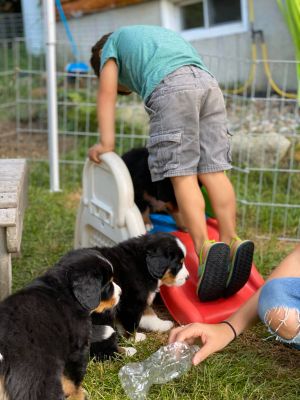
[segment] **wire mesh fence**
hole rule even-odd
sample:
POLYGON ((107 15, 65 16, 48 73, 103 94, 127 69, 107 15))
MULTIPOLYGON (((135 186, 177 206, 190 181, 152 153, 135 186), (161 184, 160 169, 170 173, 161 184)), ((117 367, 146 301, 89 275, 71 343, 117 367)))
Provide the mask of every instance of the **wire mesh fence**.
MULTIPOLYGON (((300 237, 300 122, 299 109, 291 81, 296 80, 296 63, 287 61, 245 60, 207 56, 204 60, 221 84, 227 106, 229 131, 232 135, 232 148, 233 168, 229 175, 237 193, 239 231, 249 230, 256 235, 266 237, 274 236, 297 241, 300 237), (275 92, 272 81, 276 76, 276 84, 285 94, 291 93, 291 98, 275 92), (252 70, 265 71, 267 62, 270 75, 264 74, 264 80, 252 70)), ((0 157, 25 157, 46 168, 48 157, 47 122, 47 98, 45 60, 44 55, 34 56, 27 53, 23 39, 0 41, 0 157)), ((65 67, 72 59, 67 43, 59 43, 57 47, 57 81, 60 173, 62 188, 69 186, 78 187, 81 181, 82 168, 89 147, 98 140, 96 108, 97 79, 91 74, 70 74, 65 71, 65 67)), ((148 138, 148 117, 138 96, 118 97, 116 116, 116 134, 117 140, 116 151, 121 154, 133 147, 145 146, 148 138)))
POLYGON ((18 37, 22 37, 23 35, 23 22, 21 13, 0 13, 0 39, 8 39, 18 37))

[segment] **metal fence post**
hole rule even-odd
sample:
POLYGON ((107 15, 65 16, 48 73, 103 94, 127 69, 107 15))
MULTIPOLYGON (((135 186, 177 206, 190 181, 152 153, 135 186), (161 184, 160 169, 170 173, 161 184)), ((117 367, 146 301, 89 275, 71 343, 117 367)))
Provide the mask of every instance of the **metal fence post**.
POLYGON ((55 15, 55 9, 54 0, 43 0, 46 30, 46 58, 47 80, 48 115, 48 136, 49 152, 50 174, 50 190, 56 192, 60 190, 59 179, 59 162, 58 139, 58 126, 57 103, 57 92, 56 69, 56 38, 55 15))

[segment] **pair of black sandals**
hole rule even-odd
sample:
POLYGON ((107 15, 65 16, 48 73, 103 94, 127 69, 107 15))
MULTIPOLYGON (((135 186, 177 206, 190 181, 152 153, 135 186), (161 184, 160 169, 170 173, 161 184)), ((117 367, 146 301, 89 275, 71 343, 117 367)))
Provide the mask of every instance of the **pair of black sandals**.
POLYGON ((254 243, 249 240, 242 241, 236 236, 229 245, 222 242, 209 241, 212 243, 208 250, 204 261, 202 260, 203 256, 203 248, 200 254, 199 279, 197 287, 197 295, 202 302, 211 301, 221 298, 227 298, 238 292, 248 281, 251 271, 254 249, 254 243), (236 246, 230 258, 231 249, 237 242, 239 242, 236 246))

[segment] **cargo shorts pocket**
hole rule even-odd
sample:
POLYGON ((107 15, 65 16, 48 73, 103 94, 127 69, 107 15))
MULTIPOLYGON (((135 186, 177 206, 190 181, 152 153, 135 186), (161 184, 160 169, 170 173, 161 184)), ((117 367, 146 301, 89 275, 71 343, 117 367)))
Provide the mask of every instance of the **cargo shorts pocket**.
POLYGON ((180 158, 182 135, 183 131, 184 130, 180 129, 164 132, 160 134, 153 134, 150 136, 148 144, 149 156, 148 163, 149 161, 149 167, 153 175, 162 175, 167 171, 175 169, 179 166, 180 158))
POLYGON ((227 150, 227 160, 231 165, 232 161, 232 149, 231 140, 233 136, 233 135, 229 130, 228 128, 227 130, 228 145, 227 150))
POLYGON ((148 106, 145 104, 144 107, 145 110, 149 116, 150 117, 156 114, 156 111, 152 108, 148 106))

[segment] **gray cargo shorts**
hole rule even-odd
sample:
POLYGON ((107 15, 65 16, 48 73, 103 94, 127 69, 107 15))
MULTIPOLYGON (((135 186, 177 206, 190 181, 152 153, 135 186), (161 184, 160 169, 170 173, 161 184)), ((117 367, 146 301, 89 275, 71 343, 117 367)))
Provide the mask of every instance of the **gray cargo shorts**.
POLYGON ((165 77, 146 100, 145 108, 150 118, 150 128, 148 145, 149 155, 148 160, 152 181, 158 181, 167 177, 193 175, 227 170, 231 168, 230 142, 227 127, 226 111, 223 96, 216 79, 206 72, 196 67, 188 65, 180 68, 165 77))

